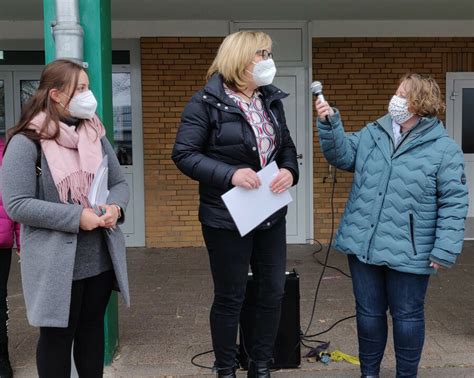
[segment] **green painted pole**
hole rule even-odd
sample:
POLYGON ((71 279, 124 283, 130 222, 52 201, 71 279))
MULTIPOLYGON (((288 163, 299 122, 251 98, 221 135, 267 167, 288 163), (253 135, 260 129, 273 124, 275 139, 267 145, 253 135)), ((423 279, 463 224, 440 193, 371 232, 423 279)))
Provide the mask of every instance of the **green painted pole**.
MULTIPOLYGON (((84 61, 88 63, 88 72, 90 83, 90 87, 97 99, 98 103, 97 112, 105 127, 108 139, 113 145, 113 125, 112 102, 112 59, 111 36, 111 0, 79 0, 80 23, 84 31, 84 61)), ((109 365, 112 361, 116 350, 118 346, 119 337, 118 324, 118 301, 116 292, 113 292, 106 311, 105 318, 105 351, 104 364, 109 365)))
POLYGON ((55 59, 55 47, 53 38, 52 33, 52 22, 54 22, 56 18, 55 4, 55 0, 44 0, 43 6, 44 22, 44 36, 45 58, 45 64, 49 63, 55 59))
POLYGON ((98 105, 97 112, 103 123, 106 129, 108 139, 113 143, 112 104, 112 60, 111 37, 111 0, 79 0, 80 23, 84 30, 84 61, 88 63, 88 72, 91 88, 98 101, 98 105))
MULTIPOLYGON (((111 0, 79 0, 80 22, 84 32, 84 61, 88 63, 87 70, 90 82, 90 87, 98 101, 97 112, 105 127, 108 139, 113 144, 112 84, 112 61, 111 38, 111 0)), ((105 350, 104 365, 110 365, 118 345, 119 336, 118 329, 118 301, 116 292, 113 292, 105 315, 105 350)), ((56 19, 55 0, 44 0, 44 29, 45 51, 45 65, 55 59, 55 46, 51 30, 51 23, 56 19)))

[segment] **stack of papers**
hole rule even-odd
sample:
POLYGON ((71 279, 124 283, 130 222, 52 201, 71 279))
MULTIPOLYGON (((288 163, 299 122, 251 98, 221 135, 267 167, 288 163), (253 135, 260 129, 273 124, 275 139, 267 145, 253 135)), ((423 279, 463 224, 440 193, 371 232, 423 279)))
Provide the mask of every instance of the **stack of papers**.
POLYGON ((270 184, 273 179, 279 172, 277 164, 272 162, 257 173, 261 182, 261 186, 257 189, 248 189, 236 187, 225 193, 222 198, 230 213, 242 237, 254 229, 266 219, 280 209, 292 202, 292 198, 288 190, 279 194, 273 193, 270 189, 270 184))
POLYGON ((106 204, 107 199, 109 194, 108 185, 108 157, 109 156, 105 155, 97 170, 88 195, 88 199, 91 206, 94 210, 95 209, 100 215, 99 206, 106 204))

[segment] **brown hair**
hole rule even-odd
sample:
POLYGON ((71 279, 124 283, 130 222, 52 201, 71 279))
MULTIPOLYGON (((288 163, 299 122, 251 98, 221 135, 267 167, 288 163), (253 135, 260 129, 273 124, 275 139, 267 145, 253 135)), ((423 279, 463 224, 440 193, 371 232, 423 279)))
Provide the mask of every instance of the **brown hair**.
POLYGON ((221 74, 226 84, 241 90, 246 88, 244 77, 247 65, 251 63, 255 56, 257 50, 262 49, 270 50, 272 46, 272 41, 269 35, 263 32, 255 31, 239 31, 229 35, 224 39, 219 48, 216 56, 207 73, 207 80, 214 74, 217 73, 221 74))
POLYGON ((7 146, 12 137, 17 134, 22 133, 34 140, 45 139, 56 139, 59 135, 59 124, 60 114, 57 109, 55 103, 50 98, 49 93, 51 89, 57 89, 67 94, 70 97, 64 106, 68 105, 77 86, 80 72, 84 70, 80 64, 69 60, 61 59, 52 62, 45 66, 41 74, 40 83, 37 91, 23 108, 19 122, 7 132, 7 146), (46 117, 42 126, 39 134, 28 129, 33 118, 40 112, 44 112, 46 117), (51 136, 45 135, 42 131, 46 129, 51 121, 57 126, 55 132, 51 136))
POLYGON ((426 76, 415 73, 409 73, 400 78, 400 84, 405 83, 407 95, 407 101, 410 112, 423 117, 433 117, 444 111, 445 107, 440 88, 436 81, 430 76, 426 76))

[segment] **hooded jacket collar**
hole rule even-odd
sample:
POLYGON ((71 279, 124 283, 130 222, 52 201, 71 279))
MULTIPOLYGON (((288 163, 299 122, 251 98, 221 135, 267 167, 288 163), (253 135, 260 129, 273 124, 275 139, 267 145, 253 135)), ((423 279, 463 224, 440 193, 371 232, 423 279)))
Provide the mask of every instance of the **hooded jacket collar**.
MULTIPOLYGON (((224 84, 222 76, 219 74, 214 74, 207 82, 204 88, 204 92, 214 97, 219 101, 227 105, 235 107, 235 102, 227 96, 225 92, 223 84, 224 84)), ((266 102, 267 106, 272 102, 277 99, 281 99, 286 97, 290 95, 282 91, 273 85, 269 85, 265 86, 259 87, 259 90, 262 94, 263 100, 266 102)))
MULTIPOLYGON (((436 117, 421 117, 418 123, 411 129, 409 133, 397 148, 393 151, 393 143, 382 142, 387 138, 374 138, 381 149, 388 159, 392 159, 400 155, 421 144, 435 140, 444 137, 448 137, 447 133, 442 122, 436 117)), ((373 132, 385 132, 393 142, 394 139, 392 124, 392 119, 388 113, 375 122, 376 127, 373 132)))

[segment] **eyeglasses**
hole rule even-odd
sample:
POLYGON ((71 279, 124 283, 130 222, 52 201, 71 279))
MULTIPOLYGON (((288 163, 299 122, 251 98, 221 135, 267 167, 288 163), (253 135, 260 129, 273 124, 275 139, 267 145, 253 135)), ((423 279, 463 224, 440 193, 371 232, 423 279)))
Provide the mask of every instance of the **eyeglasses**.
POLYGON ((260 49, 256 51, 256 54, 261 56, 264 59, 262 60, 266 60, 270 58, 273 58, 273 53, 268 51, 269 50, 264 49, 260 49))

